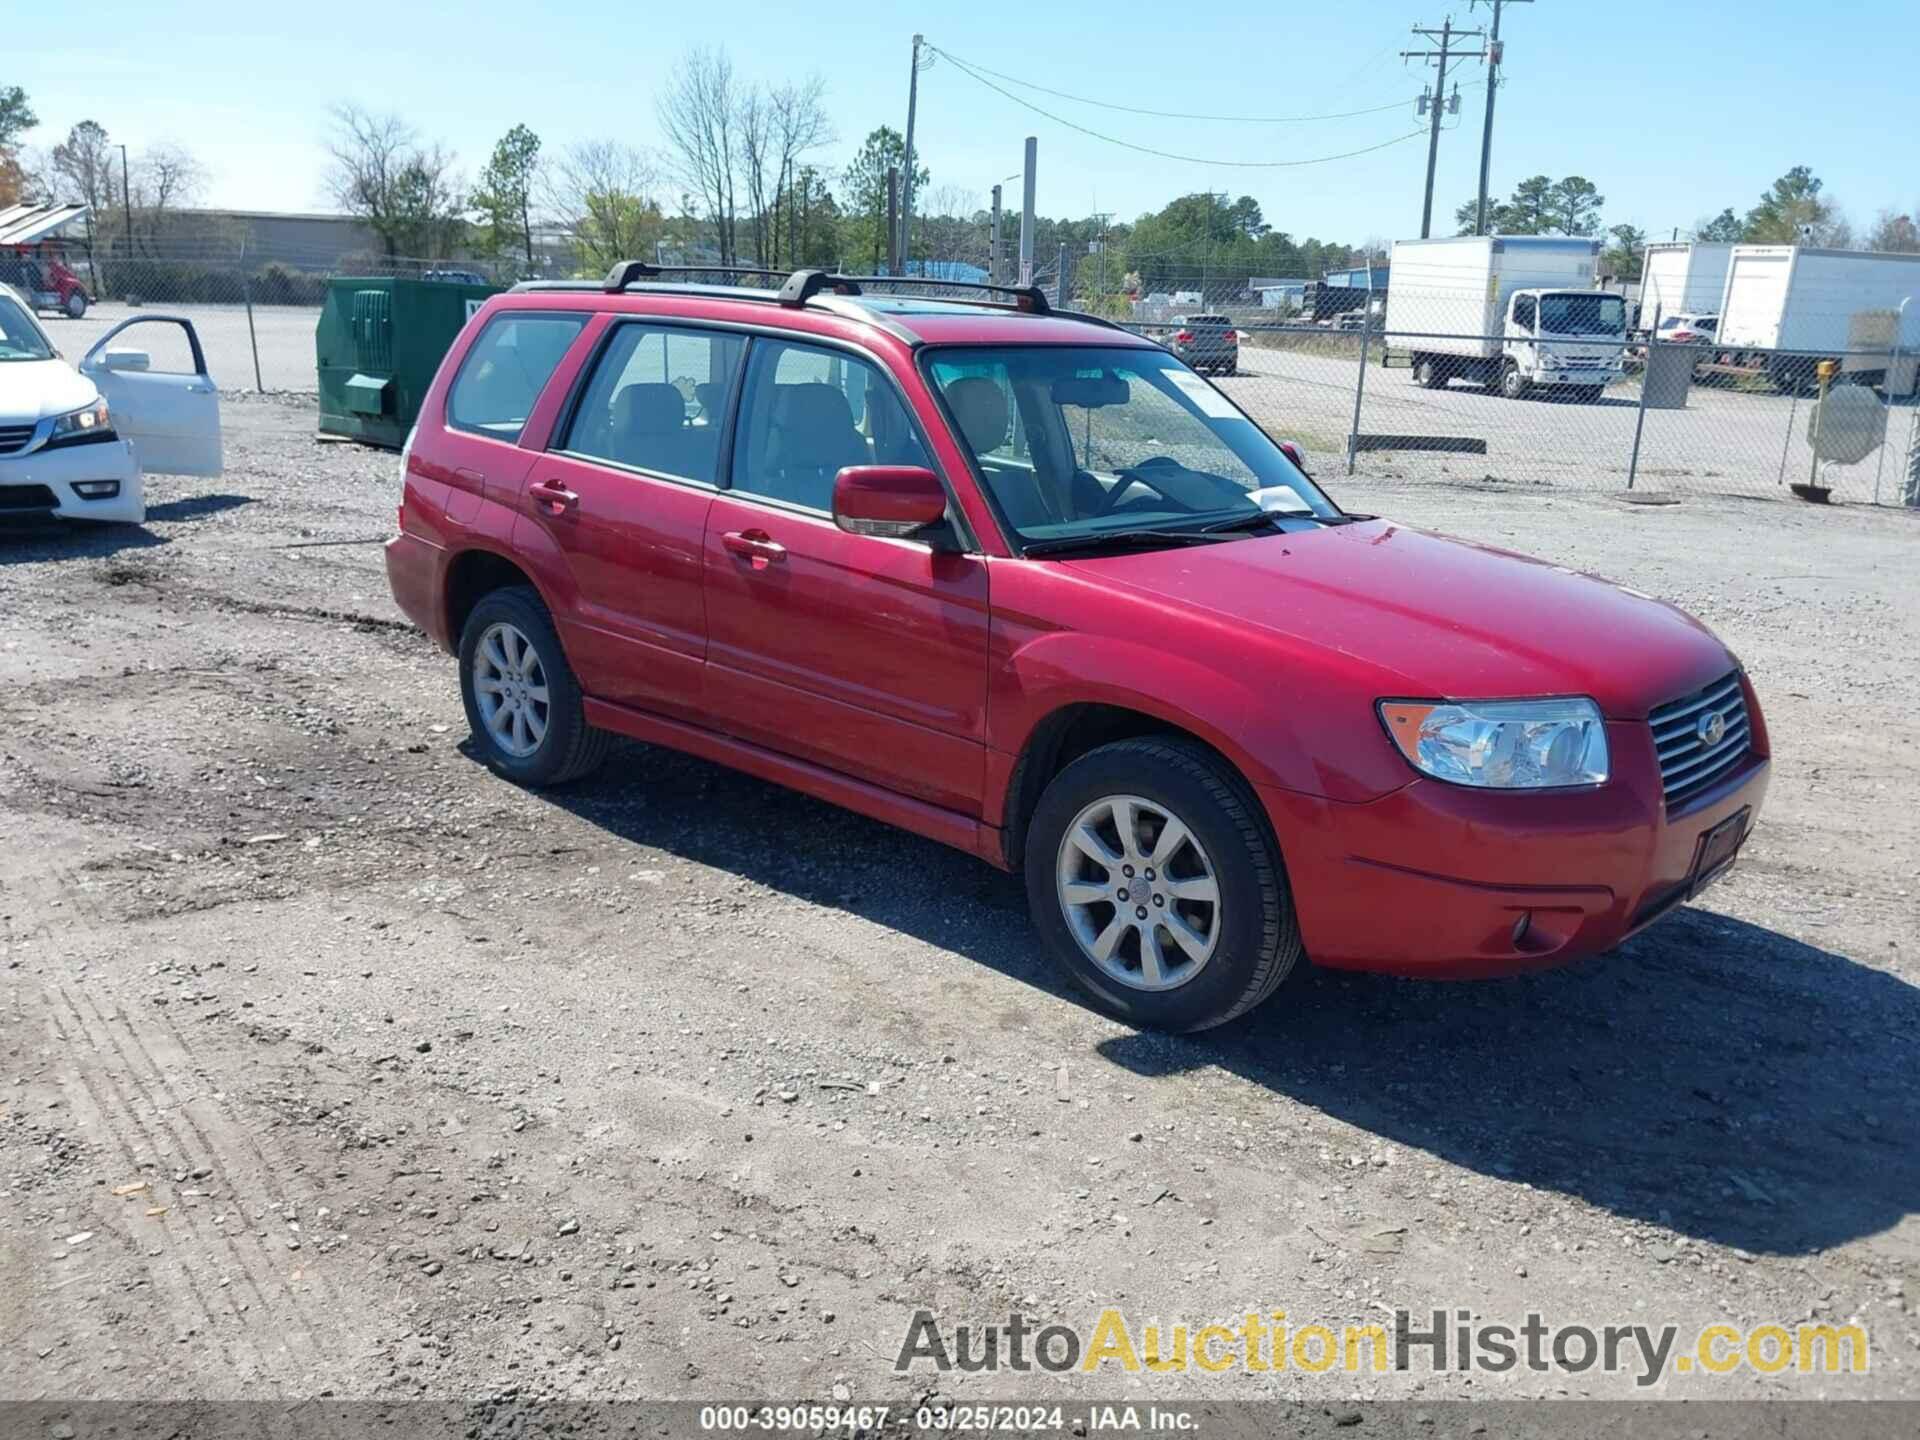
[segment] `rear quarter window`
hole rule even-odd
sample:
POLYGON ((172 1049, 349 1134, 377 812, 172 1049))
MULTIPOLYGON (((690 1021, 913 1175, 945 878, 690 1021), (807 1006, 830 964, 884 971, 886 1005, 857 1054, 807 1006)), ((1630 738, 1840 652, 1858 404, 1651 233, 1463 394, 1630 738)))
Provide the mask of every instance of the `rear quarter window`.
POLYGON ((467 354, 447 398, 447 423, 453 428, 516 443, 544 387, 588 320, 584 314, 549 312, 506 312, 493 317, 467 354))

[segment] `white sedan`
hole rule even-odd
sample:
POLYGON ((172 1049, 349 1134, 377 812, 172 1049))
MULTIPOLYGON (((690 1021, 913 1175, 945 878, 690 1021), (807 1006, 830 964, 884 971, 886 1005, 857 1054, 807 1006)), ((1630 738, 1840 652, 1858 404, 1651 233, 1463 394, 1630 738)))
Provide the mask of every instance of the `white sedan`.
POLYGON ((217 477, 222 469, 219 401, 197 333, 185 318, 163 315, 139 316, 113 328, 86 353, 77 369, 64 360, 19 294, 0 284, 0 519, 52 517, 138 523, 145 519, 143 472, 217 477), (109 346, 123 332, 140 325, 180 326, 184 333, 192 368, 157 372, 147 351, 109 346))

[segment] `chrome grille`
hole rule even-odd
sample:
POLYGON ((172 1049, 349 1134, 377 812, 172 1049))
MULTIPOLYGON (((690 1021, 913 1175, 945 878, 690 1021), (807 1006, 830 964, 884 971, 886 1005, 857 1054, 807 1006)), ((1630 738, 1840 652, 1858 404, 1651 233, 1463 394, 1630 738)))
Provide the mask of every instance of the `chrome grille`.
POLYGON ((1649 718, 1660 767, 1666 801, 1670 809, 1701 792, 1731 770, 1750 750, 1750 728, 1743 688, 1737 671, 1689 696, 1654 709, 1649 718), (1702 724, 1716 714, 1725 728, 1716 742, 1709 745, 1701 733, 1702 724))
POLYGON ((0 455, 15 453, 25 448, 31 440, 36 427, 33 423, 25 425, 0 425, 0 455))

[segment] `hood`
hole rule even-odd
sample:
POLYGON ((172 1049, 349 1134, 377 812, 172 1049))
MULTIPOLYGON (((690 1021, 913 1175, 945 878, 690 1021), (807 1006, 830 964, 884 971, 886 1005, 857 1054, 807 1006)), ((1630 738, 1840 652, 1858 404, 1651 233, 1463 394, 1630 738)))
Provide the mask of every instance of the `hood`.
POLYGON ((1069 561, 1074 568, 1185 606, 1200 607, 1288 641, 1378 668, 1381 697, 1480 699, 1560 695, 1590 695, 1610 718, 1642 718, 1655 706, 1697 690, 1734 667, 1732 656, 1705 626, 1677 608, 1594 576, 1519 555, 1381 521, 1367 521, 1217 544, 1069 561))
POLYGON ((98 394, 95 384, 61 358, 40 361, 0 361, 0 425, 32 423, 46 417, 78 409, 94 401, 98 394))

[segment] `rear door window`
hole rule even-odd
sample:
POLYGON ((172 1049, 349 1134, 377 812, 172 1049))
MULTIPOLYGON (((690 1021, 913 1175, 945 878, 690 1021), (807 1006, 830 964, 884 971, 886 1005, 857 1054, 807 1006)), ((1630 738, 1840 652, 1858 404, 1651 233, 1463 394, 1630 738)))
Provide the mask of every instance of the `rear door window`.
POLYGON ((447 399, 447 422, 453 428, 516 443, 544 387, 587 322, 584 314, 545 312, 506 312, 493 317, 467 354, 447 399))
POLYGON ((635 322, 619 325, 599 357, 568 430, 563 449, 578 455, 703 484, 716 484, 725 415, 747 340, 741 334, 635 322))

